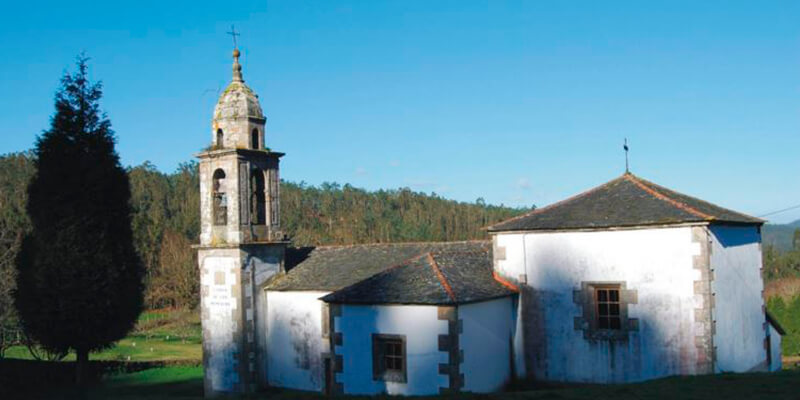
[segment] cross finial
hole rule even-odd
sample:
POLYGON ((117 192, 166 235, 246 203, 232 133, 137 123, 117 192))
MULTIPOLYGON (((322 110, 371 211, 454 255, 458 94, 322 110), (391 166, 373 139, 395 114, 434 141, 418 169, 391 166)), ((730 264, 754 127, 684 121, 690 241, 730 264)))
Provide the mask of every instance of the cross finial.
POLYGON ((226 33, 232 36, 235 50, 236 49, 238 49, 237 39, 238 38, 236 37, 241 35, 235 31, 235 28, 233 24, 231 27, 231 31, 227 32, 226 33))
POLYGON ((629 165, 628 156, 629 148, 627 142, 627 138, 625 138, 623 148, 625 152, 625 172, 626 174, 629 173, 629 165))
POLYGON ((231 31, 226 33, 231 35, 233 39, 234 45, 233 56, 234 60, 233 67, 233 80, 237 82, 244 82, 241 71, 242 69, 239 63, 239 59, 240 53, 238 49, 238 46, 236 37, 241 35, 235 31, 234 25, 231 26, 231 31))

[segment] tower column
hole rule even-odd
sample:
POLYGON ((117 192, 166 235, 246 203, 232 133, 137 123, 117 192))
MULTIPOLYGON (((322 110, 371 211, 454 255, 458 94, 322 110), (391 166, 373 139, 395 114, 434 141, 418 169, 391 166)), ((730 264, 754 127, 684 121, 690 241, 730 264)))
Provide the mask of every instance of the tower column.
POLYGON ((198 154, 201 206, 201 227, 200 242, 197 246, 201 288, 201 316, 203 339, 204 388, 207 397, 235 393, 247 393, 266 383, 266 310, 258 304, 265 304, 261 289, 269 278, 283 270, 286 241, 280 229, 279 216, 279 187, 278 174, 280 157, 284 154, 267 150, 263 144, 266 121, 256 95, 244 83, 239 62, 239 50, 234 50, 233 80, 221 96, 215 108, 212 123, 212 142, 208 149, 198 154))

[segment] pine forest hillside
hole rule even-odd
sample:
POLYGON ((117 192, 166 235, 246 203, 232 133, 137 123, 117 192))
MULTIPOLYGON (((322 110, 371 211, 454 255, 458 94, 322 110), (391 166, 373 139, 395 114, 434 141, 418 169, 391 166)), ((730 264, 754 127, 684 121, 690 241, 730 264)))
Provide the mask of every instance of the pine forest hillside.
MULTIPOLYGON (((487 238, 483 227, 526 211, 522 209, 488 205, 480 198, 474 203, 459 202, 406 189, 370 191, 329 182, 318 186, 283 181, 281 185, 281 225, 295 246, 366 243, 375 242, 445 241, 487 238)), ((190 246, 199 240, 199 186, 196 162, 183 163, 174 173, 162 173, 149 162, 128 169, 132 195, 131 200, 134 212, 132 223, 136 248, 147 268, 147 303, 149 307, 192 307, 196 305, 198 287, 195 253, 190 246)), ((0 156, 0 279, 3 283, 0 289, 0 310, 4 290, 8 289, 12 264, 21 236, 28 228, 25 206, 27 183, 34 172, 31 153, 18 153, 0 156)))
MULTIPOLYGON (((444 241, 487 238, 484 226, 523 213, 525 209, 488 205, 480 198, 474 203, 459 202, 406 189, 368 191, 347 185, 328 183, 317 186, 283 181, 281 188, 281 222, 283 230, 291 237, 295 246, 368 243, 373 242, 444 241)), ((145 264, 147 275, 146 299, 148 307, 194 307, 197 303, 198 283, 195 252, 190 246, 199 240, 199 185, 196 162, 183 163, 174 173, 162 173, 150 162, 128 169, 134 214, 132 220, 136 248, 145 264)), ((30 226, 25 212, 26 186, 34 171, 30 152, 0 155, 0 320, 4 319, 1 310, 10 310, 10 293, 13 282, 13 262, 21 238, 30 226)), ((764 225, 764 273, 768 295, 779 294, 788 298, 800 292, 795 283, 800 277, 800 232, 787 225, 764 225), (775 244, 777 234, 780 245, 775 244)))
POLYGON ((793 249, 793 243, 794 233, 796 229, 800 228, 800 220, 799 220, 786 224, 765 224, 762 229, 763 243, 774 247, 781 251, 787 251, 793 249))

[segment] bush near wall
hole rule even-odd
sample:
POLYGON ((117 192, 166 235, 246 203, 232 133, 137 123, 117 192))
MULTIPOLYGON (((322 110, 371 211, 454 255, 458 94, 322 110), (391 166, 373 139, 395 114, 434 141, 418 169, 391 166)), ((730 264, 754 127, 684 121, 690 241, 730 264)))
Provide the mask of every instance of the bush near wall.
POLYGON ((767 302, 767 307, 772 314, 779 322, 786 331, 782 339, 782 351, 784 356, 800 356, 800 294, 788 299, 781 297, 770 297, 767 302))

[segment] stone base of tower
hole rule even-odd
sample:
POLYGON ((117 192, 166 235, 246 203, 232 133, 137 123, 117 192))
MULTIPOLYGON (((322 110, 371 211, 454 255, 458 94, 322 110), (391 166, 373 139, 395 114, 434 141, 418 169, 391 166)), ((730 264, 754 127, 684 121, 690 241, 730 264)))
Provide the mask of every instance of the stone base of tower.
POLYGON ((256 390, 266 373, 263 360, 266 354, 265 341, 258 339, 265 334, 265 321, 260 321, 256 311, 263 295, 259 289, 270 277, 282 271, 286 244, 282 242, 226 246, 198 247, 201 289, 201 315, 203 343, 204 388, 206 397, 238 393, 248 393, 256 390))

